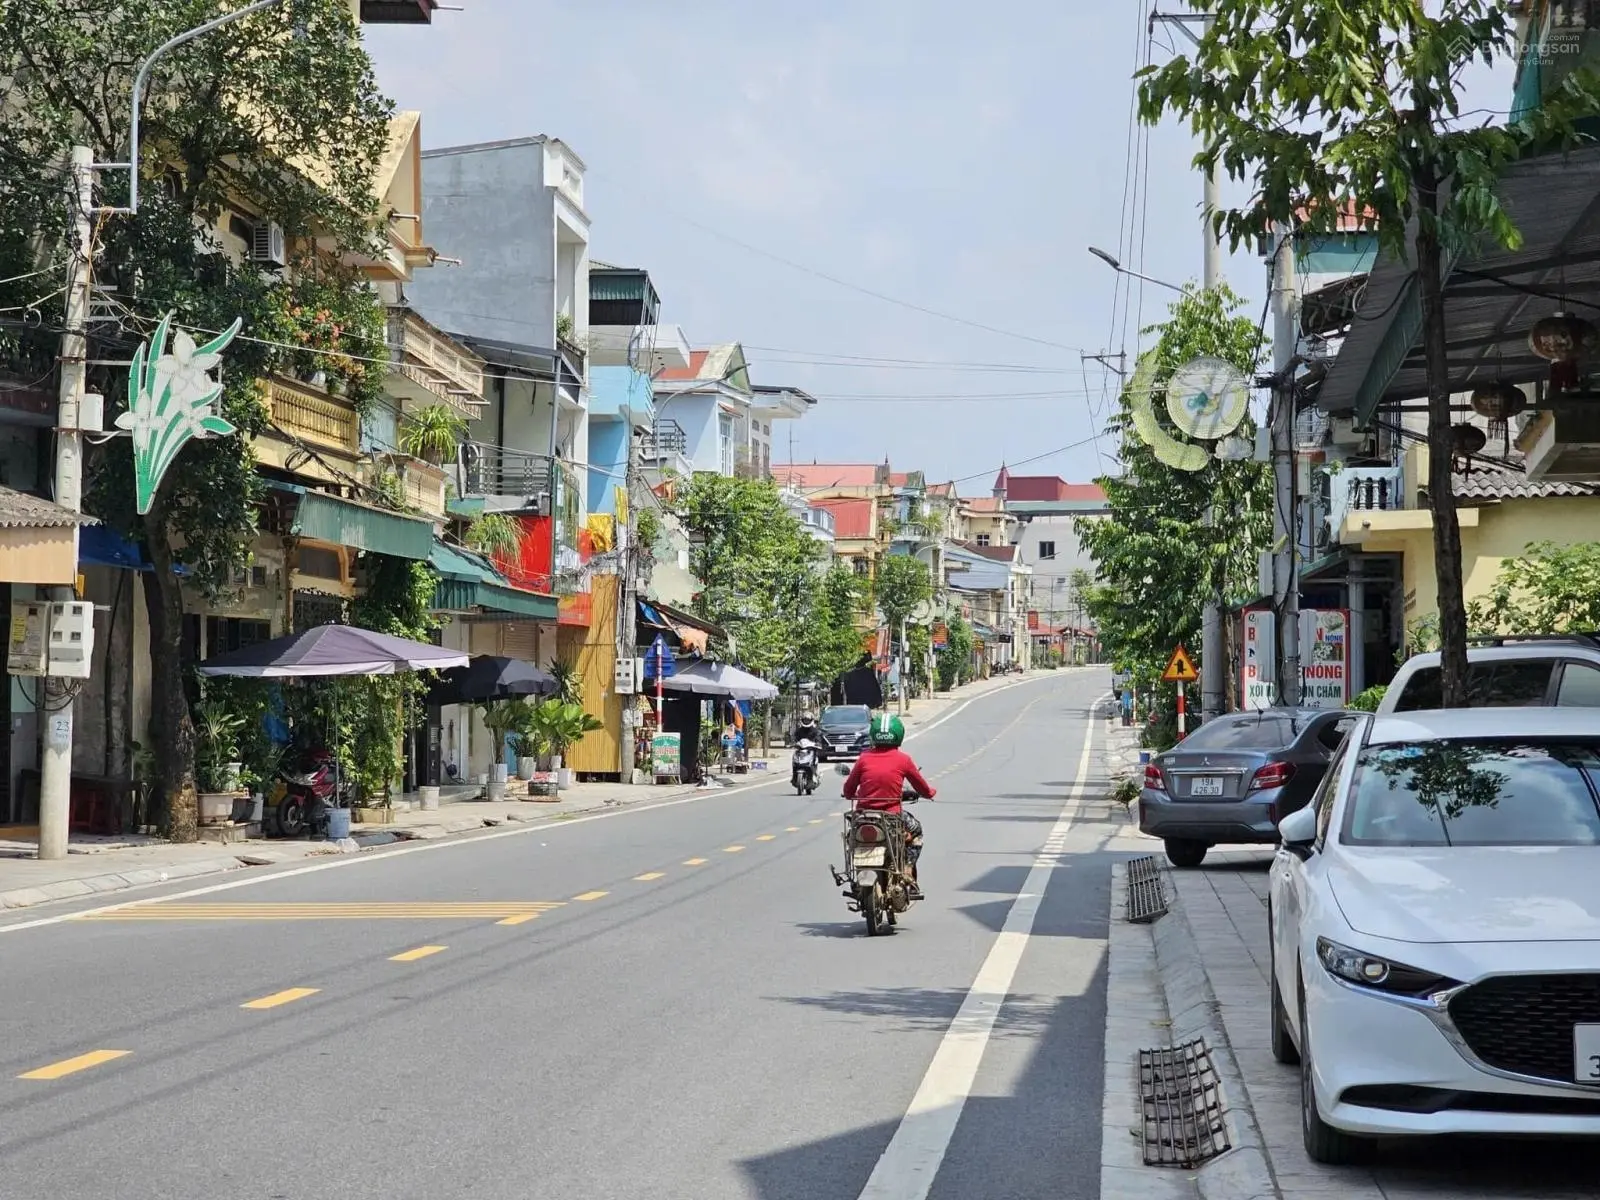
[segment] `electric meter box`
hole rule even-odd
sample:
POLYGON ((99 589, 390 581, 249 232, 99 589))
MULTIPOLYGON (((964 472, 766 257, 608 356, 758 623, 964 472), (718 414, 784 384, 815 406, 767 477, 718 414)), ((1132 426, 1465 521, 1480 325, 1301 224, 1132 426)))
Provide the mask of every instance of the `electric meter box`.
POLYGON ((636 661, 633 657, 624 657, 616 660, 614 666, 614 692, 618 695, 633 695, 637 690, 637 678, 635 673, 636 661))
POLYGON ((48 674, 56 677, 85 679, 90 677, 94 643, 93 604, 81 601, 51 603, 50 609, 48 674))
POLYGON ((42 602, 13 601, 11 608, 11 628, 9 641, 7 667, 10 674, 16 676, 44 676, 47 672, 50 604, 42 602))

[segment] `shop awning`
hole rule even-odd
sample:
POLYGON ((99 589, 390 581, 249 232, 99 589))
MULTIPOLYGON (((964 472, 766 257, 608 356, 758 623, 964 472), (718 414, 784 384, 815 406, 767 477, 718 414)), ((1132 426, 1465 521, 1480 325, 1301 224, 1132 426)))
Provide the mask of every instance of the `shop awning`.
POLYGON ((270 487, 298 495, 295 513, 289 531, 298 537, 419 561, 428 559, 435 541, 432 521, 358 503, 293 484, 270 480, 270 487))
POLYGON ((139 546, 107 526, 101 525, 82 528, 79 535, 79 564, 148 572, 152 568, 139 546))
MULTIPOLYGON (((1534 156, 1507 167, 1498 187, 1498 198, 1524 239, 1516 250, 1505 250, 1489 239, 1477 254, 1447 256, 1444 288, 1451 393, 1466 392, 1487 379, 1524 383, 1547 378, 1550 364, 1529 352, 1526 338, 1534 323, 1562 309, 1568 297, 1590 295, 1600 283, 1600 147, 1589 147, 1568 153, 1534 156)), ((1420 293, 1413 265, 1383 254, 1372 271, 1343 343, 1317 393, 1317 408, 1330 413, 1353 413, 1359 425, 1366 425, 1381 406, 1426 396, 1426 373, 1421 350, 1422 317, 1420 293)))
POLYGON ((439 577, 432 604, 434 611, 464 611, 476 608, 539 620, 556 621, 559 602, 556 596, 531 592, 511 586, 499 572, 479 556, 436 540, 426 558, 439 577))

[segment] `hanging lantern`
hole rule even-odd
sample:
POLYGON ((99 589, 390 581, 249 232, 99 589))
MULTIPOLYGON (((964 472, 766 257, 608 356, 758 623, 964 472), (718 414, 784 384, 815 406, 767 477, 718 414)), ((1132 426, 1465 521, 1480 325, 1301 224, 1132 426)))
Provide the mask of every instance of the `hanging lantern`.
POLYGON ((1551 362, 1550 384, 1553 391, 1566 391, 1576 387, 1579 379, 1578 363, 1600 345, 1600 332, 1591 321, 1565 312, 1558 312, 1537 322, 1529 333, 1529 346, 1533 353, 1551 362))
POLYGON ((1451 428, 1452 468, 1466 474, 1470 473, 1472 456, 1482 450, 1487 443, 1487 436, 1482 429, 1474 425, 1465 423, 1451 428))
POLYGON ((1500 436, 1507 439, 1507 451, 1509 455, 1509 420, 1527 409, 1527 400, 1521 389, 1505 380, 1497 380, 1476 387, 1471 395, 1471 406, 1474 412, 1488 420, 1488 437, 1500 436))

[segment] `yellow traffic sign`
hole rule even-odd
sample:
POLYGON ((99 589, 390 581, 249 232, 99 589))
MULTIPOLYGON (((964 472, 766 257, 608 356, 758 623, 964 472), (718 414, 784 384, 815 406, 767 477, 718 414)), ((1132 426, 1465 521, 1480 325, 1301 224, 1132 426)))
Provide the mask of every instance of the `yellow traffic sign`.
POLYGON ((1198 681, 1198 673, 1191 658, 1183 645, 1179 644, 1174 651, 1161 677, 1164 682, 1189 683, 1198 681))

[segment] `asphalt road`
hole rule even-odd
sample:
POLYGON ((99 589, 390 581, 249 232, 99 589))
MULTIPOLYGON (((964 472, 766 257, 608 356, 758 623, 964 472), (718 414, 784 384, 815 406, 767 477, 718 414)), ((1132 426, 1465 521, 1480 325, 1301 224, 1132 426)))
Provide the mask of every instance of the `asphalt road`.
POLYGON ((912 1200, 1074 1200, 1098 1196, 1108 861, 1092 816, 1071 817, 1082 785, 1095 792, 1087 713, 1108 686, 1101 671, 1049 674, 980 698, 908 746, 939 787, 940 801, 918 809, 928 834, 922 874, 928 894, 891 938, 867 939, 826 870, 839 862, 838 776, 804 800, 774 785, 616 813, 152 893, 140 905, 0 934, 0 1191, 5 1200, 318 1200, 470 1197, 491 1200, 912 1200))

